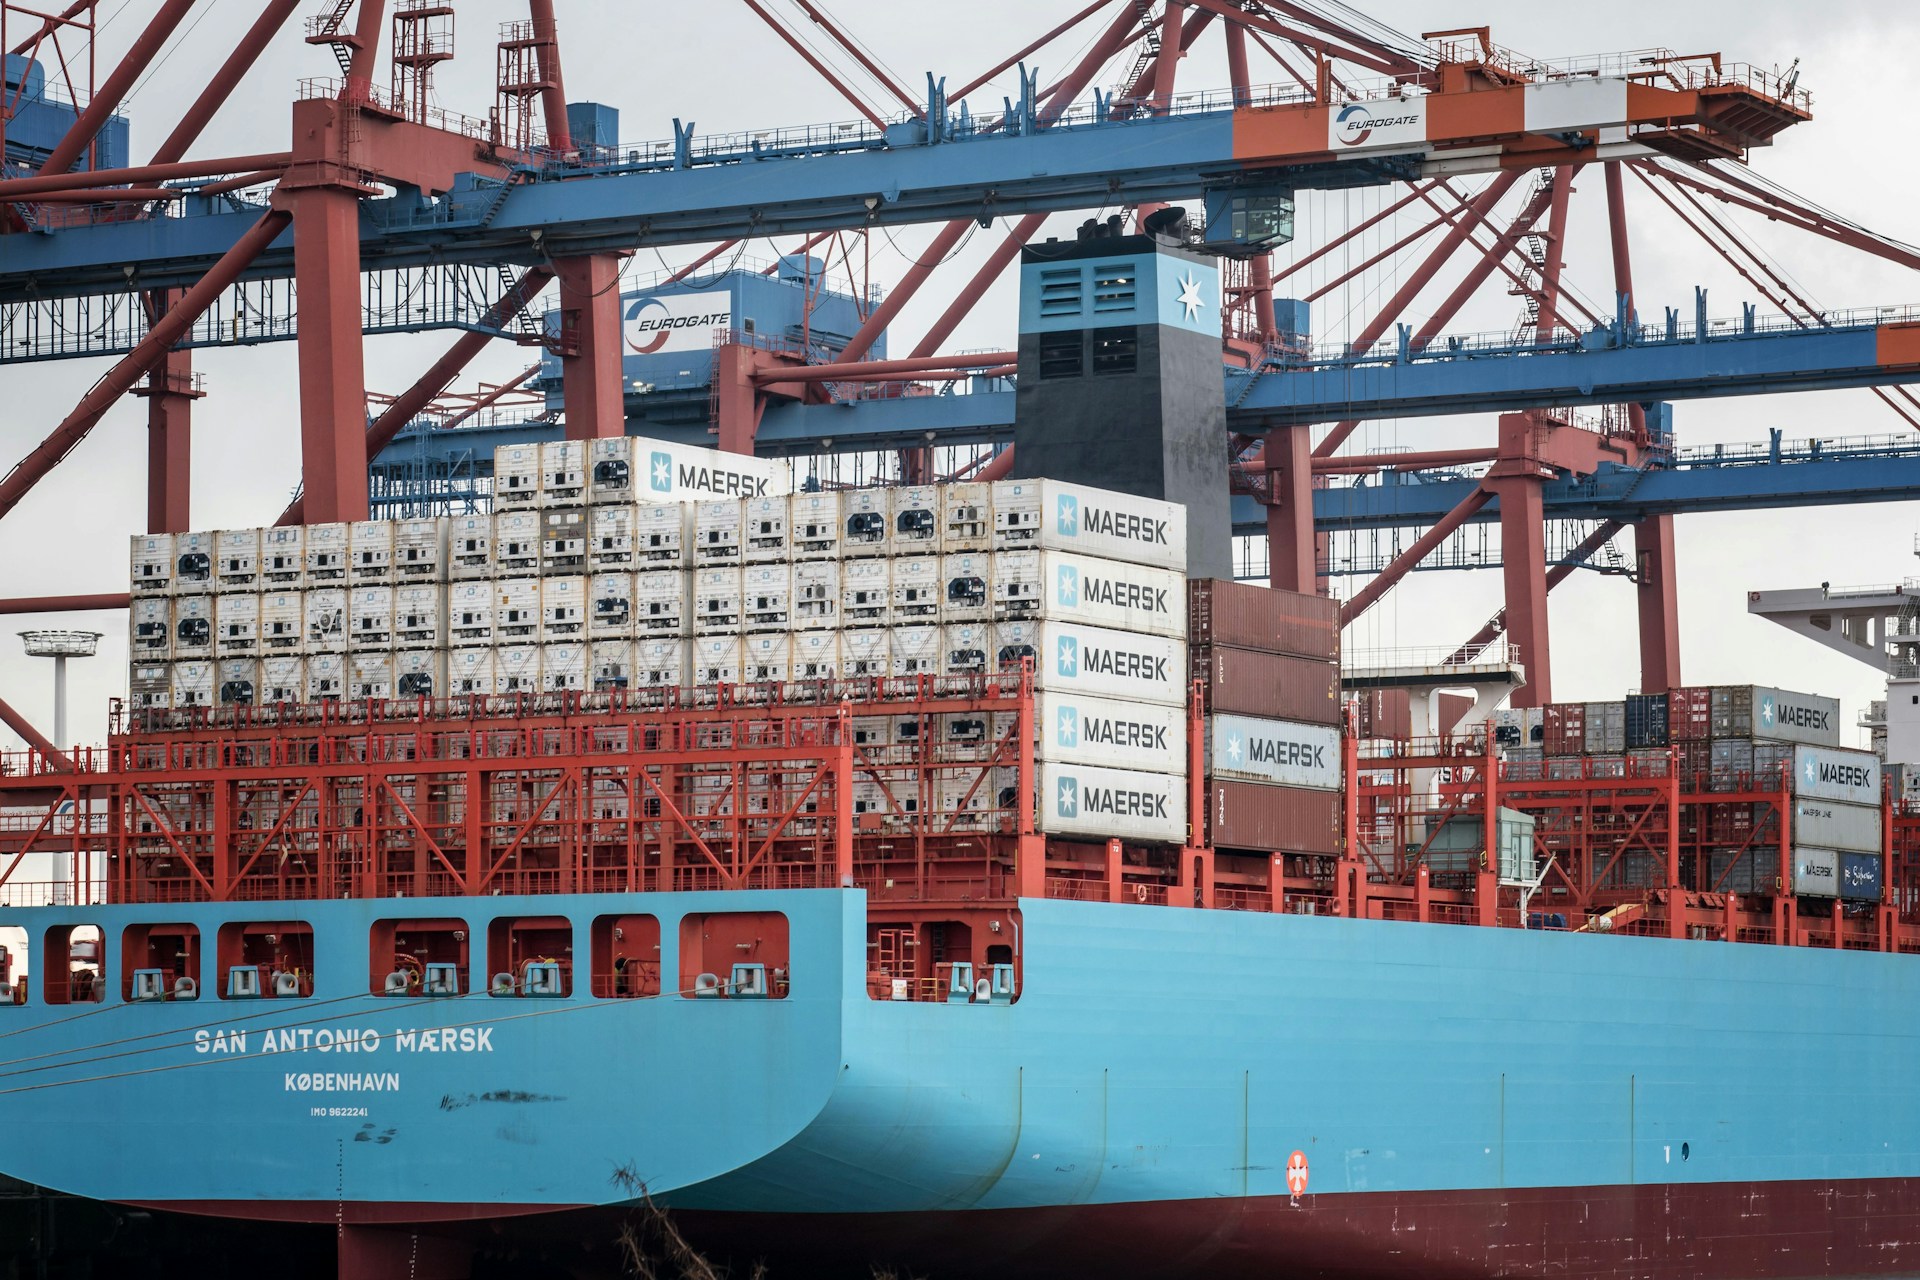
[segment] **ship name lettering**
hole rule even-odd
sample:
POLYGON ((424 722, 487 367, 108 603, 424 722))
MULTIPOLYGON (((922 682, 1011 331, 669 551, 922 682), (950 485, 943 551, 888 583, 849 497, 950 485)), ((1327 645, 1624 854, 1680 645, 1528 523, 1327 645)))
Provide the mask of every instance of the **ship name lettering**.
POLYGON ((1113 580, 1090 577, 1082 578, 1081 593, 1084 602, 1102 604, 1117 608, 1138 609, 1163 615, 1170 615, 1167 589, 1113 580))
POLYGON ((400 1089, 400 1072, 375 1072, 359 1073, 337 1072, 285 1072, 283 1076, 283 1090, 289 1092, 394 1092, 400 1089))
POLYGON ((1104 510, 1084 503, 1081 508, 1083 531, 1104 534, 1116 538, 1168 546, 1168 520, 1158 519, 1104 510))
POLYGON ((491 1052, 493 1047, 491 1042, 492 1026, 485 1027, 433 1028, 422 1030, 399 1030, 393 1034, 395 1050, 415 1052, 491 1052))
POLYGON ((378 1051, 380 1044, 380 1033, 374 1030, 338 1030, 327 1028, 268 1029, 263 1035, 263 1052, 290 1052, 307 1050, 341 1053, 378 1051))
POLYGON ((210 1032, 202 1028, 194 1032, 195 1052, 201 1054, 215 1053, 220 1054, 247 1052, 247 1031, 223 1029, 210 1032))
POLYGON ((1163 751, 1168 749, 1165 726, 1143 722, 1091 717, 1082 722, 1081 735, 1083 741, 1096 744, 1163 751))

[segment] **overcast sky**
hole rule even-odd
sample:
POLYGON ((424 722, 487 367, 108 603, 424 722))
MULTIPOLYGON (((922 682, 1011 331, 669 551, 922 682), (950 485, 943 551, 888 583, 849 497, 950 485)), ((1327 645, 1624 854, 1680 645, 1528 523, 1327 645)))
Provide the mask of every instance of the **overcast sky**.
MULTIPOLYGON (((1890 236, 1920 242, 1919 182, 1885 111, 1904 96, 1920 13, 1852 0, 1815 7, 1786 0, 1553 6, 1509 0, 1382 0, 1366 12, 1406 31, 1490 25, 1499 43, 1545 58, 1660 46, 1783 69, 1797 58, 1817 117, 1754 158, 1765 174, 1890 236)), ((1757 588, 1898 581, 1914 575, 1916 506, 1904 505, 1681 518, 1679 532, 1685 678, 1691 683, 1760 682, 1840 695, 1850 720, 1882 687, 1875 673, 1745 614, 1745 592, 1757 588)), ((558 0, 568 95, 618 107, 626 141, 669 137, 675 116, 714 132, 853 118, 853 111, 738 1, 558 0)), ((127 536, 144 528, 144 402, 128 398, 0 526, 0 592, 10 595, 125 589, 127 536)), ((209 395, 195 410, 195 527, 268 523, 298 478, 293 344, 196 353, 209 395)), ((1074 11, 1080 0, 977 0, 965 5, 837 0, 831 10, 916 92, 931 69, 958 86, 1074 11)), ((1556 697, 1615 698, 1639 683, 1630 585, 1583 572, 1554 594, 1556 697)), ((1685 444, 1761 440, 1774 427, 1793 437, 1892 434, 1909 429, 1866 391, 1682 403, 1675 413, 1685 444)), ((1714 316, 1734 316, 1754 292, 1640 189, 1629 190, 1641 314, 1672 305, 1690 314, 1695 284, 1709 286, 1714 316)), ((1353 628, 1348 644, 1366 648, 1454 645, 1499 607, 1499 574, 1419 574, 1353 628)), ((288 31, 202 138, 198 157, 286 148, 289 104, 300 78, 333 73, 331 56, 288 31)), ((1739 224, 1825 308, 1920 302, 1920 278, 1886 262, 1744 219, 1739 224)), ((129 105, 134 159, 149 155, 254 9, 246 0, 201 0, 195 28, 139 86, 129 105)), ((0 470, 42 438, 109 365, 105 360, 0 366, 0 470)), ((525 12, 510 2, 462 3, 455 61, 439 71, 438 97, 446 109, 483 117, 490 106, 496 26, 525 12)), ((106 630, 100 657, 75 672, 71 737, 98 740, 108 698, 124 689, 124 615, 65 620, 106 630)), ((1566 256, 1571 285, 1604 307, 1611 294, 1600 177, 1578 180, 1566 256)), ((1369 423, 1349 447, 1366 451, 1490 442, 1493 423, 1484 418, 1369 423)), ((905 351, 1004 231, 977 233, 897 320, 894 350, 905 351)), ((1414 262, 1403 257, 1315 307, 1317 337, 1336 341, 1366 319, 1414 262)), ((1391 190, 1303 197, 1298 242, 1303 252, 1392 201, 1391 190)), ((401 390, 452 338, 432 335, 368 340, 368 381, 375 390, 401 390)), ((1006 347, 1015 335, 1015 290, 1008 276, 947 345, 950 350, 1006 347)), ((48 671, 0 644, 0 692, 43 727, 52 728, 48 671)), ((107 0, 101 66, 109 66, 154 7, 150 0, 107 0)), ((1519 302, 1490 287, 1452 326, 1457 333, 1512 329, 1519 302)), ((1219 35, 1210 33, 1180 68, 1182 89, 1223 88, 1228 82, 1219 35)), ((926 237, 911 230, 872 240, 873 281, 890 285, 926 237)), ((1298 277, 1304 293, 1385 246, 1390 225, 1298 277)), ((501 380, 525 367, 525 351, 502 345, 471 367, 469 379, 501 380)), ((1044 81, 1063 71, 1092 29, 1038 59, 1044 81)), ((641 275, 691 254, 643 250, 629 266, 641 275)), ((1011 72, 975 100, 989 106, 1015 87, 1011 72)), ((1408 318, 1421 320, 1451 284, 1443 281, 1408 318)), ((9 631, 63 620, 21 617, 9 631)), ((1084 214, 1054 220, 1062 235, 1084 214)), ((790 0, 770 6, 792 18, 790 0)))

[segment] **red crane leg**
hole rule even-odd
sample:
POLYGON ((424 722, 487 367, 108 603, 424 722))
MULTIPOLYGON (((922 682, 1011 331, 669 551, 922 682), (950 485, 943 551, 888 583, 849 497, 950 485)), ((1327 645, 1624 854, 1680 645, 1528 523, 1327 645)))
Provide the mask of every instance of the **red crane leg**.
POLYGON ((1551 701, 1547 581, 1542 480, 1531 475, 1491 478, 1484 483, 1499 497, 1507 636, 1519 649, 1519 659, 1526 667, 1527 684, 1513 694, 1511 703, 1517 707, 1539 707, 1551 701))
POLYGON ((1484 507, 1495 496, 1489 489, 1482 487, 1476 490, 1398 556, 1341 609, 1340 620, 1342 627, 1349 625, 1380 599, 1422 560, 1484 507))
POLYGON ((301 0, 269 0, 262 8, 261 13, 153 156, 152 163, 165 163, 182 157, 278 31, 299 6, 301 0))
POLYGON ((0 723, 4 723, 36 750, 51 762, 68 771, 74 769, 71 760, 25 718, 2 699, 0 699, 0 723))
POLYGON ((106 611, 123 610, 129 607, 130 595, 124 592, 78 595, 0 599, 0 615, 39 613, 106 611))
POLYGON ((567 438, 579 440, 616 437, 625 434, 625 416, 621 361, 623 347, 618 255, 605 254, 555 260, 552 265, 560 286, 561 333, 560 337, 567 438))
POLYGON ((1664 514, 1649 517, 1633 525, 1638 572, 1637 599, 1641 665, 1641 688, 1649 691, 1669 689, 1682 686, 1673 516, 1664 514))
MULTIPOLYGON (((157 321, 137 346, 109 370, 53 432, 0 482, 0 516, 4 516, 89 433, 110 406, 134 385, 165 352, 183 336, 192 323, 286 227, 290 215, 276 209, 263 216, 178 303, 157 321)), ((358 299, 357 270, 351 297, 358 299)), ((358 333, 357 311, 354 330, 358 333)))
POLYGON ((185 532, 191 528, 190 499, 191 461, 191 404, 200 395, 193 387, 191 354, 187 350, 168 351, 149 373, 146 384, 133 393, 147 399, 148 429, 148 467, 147 532, 185 532))
POLYGON ((366 404, 360 280, 359 203, 350 191, 311 186, 291 194, 295 232, 295 277, 301 311, 298 340, 304 514, 309 524, 368 519, 366 404))
POLYGON ((529 0, 529 13, 545 88, 542 92, 542 108, 549 148, 558 152, 571 150, 570 128, 566 113, 566 96, 552 0, 529 0))
POLYGON ((1318 592, 1317 556, 1313 512, 1313 469, 1311 428, 1304 426, 1283 426, 1269 430, 1264 453, 1270 481, 1270 498, 1266 509, 1271 587, 1310 595, 1318 592))
POLYGON ((723 452, 751 455, 754 451, 757 428, 764 403, 754 384, 753 375, 757 361, 753 349, 736 344, 729 344, 719 349, 715 359, 715 396, 717 411, 718 449, 723 452))
POLYGON ((912 358, 933 355, 1042 226, 1046 217, 1043 213, 1024 215, 1008 233, 1004 241, 994 249, 970 282, 956 296, 939 318, 911 351, 912 358))

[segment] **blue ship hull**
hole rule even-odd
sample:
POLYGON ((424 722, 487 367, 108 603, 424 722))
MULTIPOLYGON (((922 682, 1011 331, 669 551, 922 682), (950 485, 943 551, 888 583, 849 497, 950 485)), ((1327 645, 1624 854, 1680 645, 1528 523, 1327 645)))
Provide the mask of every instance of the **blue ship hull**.
POLYGON ((295 918, 314 927, 316 988, 310 1000, 121 1004, 0 1007, 0 1172, 89 1198, 241 1217, 438 1227, 523 1214, 532 1235, 615 1220, 648 1195, 722 1252, 1009 1274, 1110 1257, 1137 1274, 1791 1276, 1920 1274, 1920 960, 1896 955, 1033 900, 1020 902, 1021 994, 1014 1004, 892 1003, 866 994, 866 895, 853 890, 441 899, 432 911, 571 916, 577 938, 607 912, 650 912, 662 921, 662 973, 676 974, 680 916, 722 910, 783 911, 791 922, 791 991, 784 1000, 384 997, 365 991, 368 928, 394 906, 380 900, 8 911, 6 925, 99 924, 113 945, 125 924, 295 918))

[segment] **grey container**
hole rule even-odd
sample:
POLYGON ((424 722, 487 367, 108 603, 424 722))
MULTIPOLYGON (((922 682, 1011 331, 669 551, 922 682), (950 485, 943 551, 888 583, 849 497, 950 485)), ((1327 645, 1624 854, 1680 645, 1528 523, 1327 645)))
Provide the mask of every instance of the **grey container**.
POLYGON ((1793 837, 1795 845, 1834 849, 1844 853, 1860 853, 1878 855, 1882 847, 1883 835, 1882 812, 1878 806, 1850 805, 1822 799, 1801 797, 1794 802, 1793 837))
POLYGON ((1626 749, 1626 710, 1623 702, 1592 702, 1585 704, 1584 749, 1587 754, 1622 754, 1626 749))
POLYGON ((1717 792, 1729 792, 1745 790, 1749 786, 1753 769, 1753 745, 1750 740, 1737 739, 1712 742, 1710 760, 1710 790, 1717 792))
POLYGON ((1760 686, 1717 686, 1710 691, 1711 731, 1714 738, 1738 738, 1832 746, 1839 745, 1840 725, 1839 702, 1835 699, 1760 686))
POLYGON ((1833 850, 1797 846, 1792 850, 1793 892, 1801 896, 1833 898, 1839 896, 1841 852, 1833 850))

